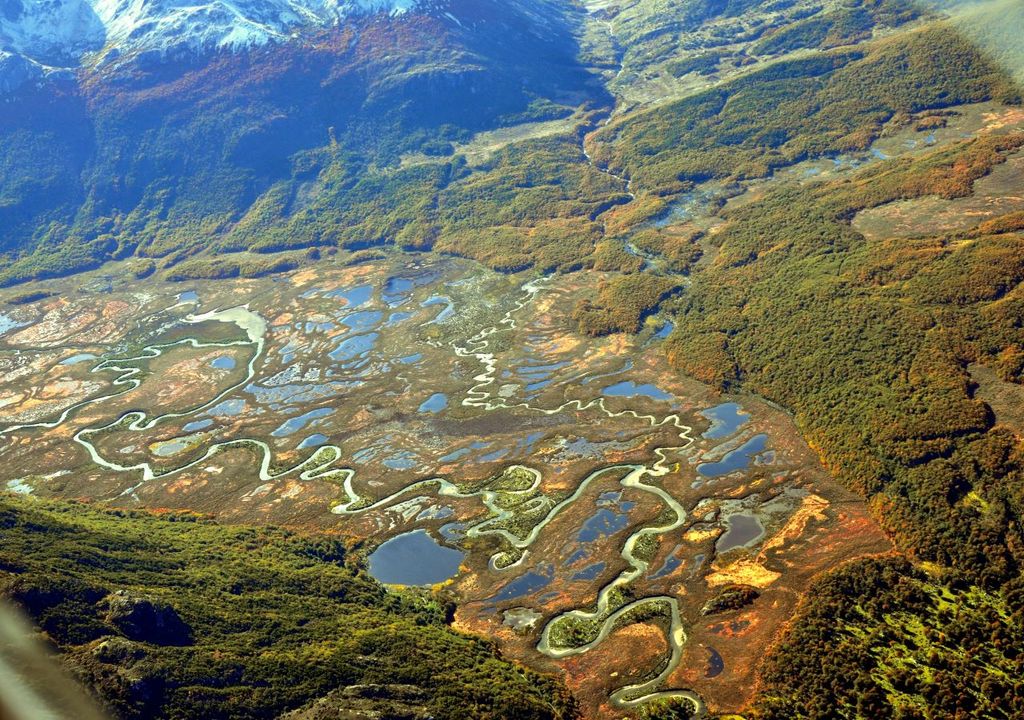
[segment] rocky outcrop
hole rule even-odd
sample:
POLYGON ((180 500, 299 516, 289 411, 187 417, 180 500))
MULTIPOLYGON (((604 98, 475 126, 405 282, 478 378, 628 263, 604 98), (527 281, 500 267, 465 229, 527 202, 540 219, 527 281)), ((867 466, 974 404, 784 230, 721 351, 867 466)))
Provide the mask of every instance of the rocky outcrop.
POLYGON ((390 720, 426 720, 431 717, 425 704, 425 694, 422 689, 412 685, 396 684, 364 684, 342 688, 312 702, 304 707, 282 716, 281 720, 377 720, 383 718, 390 720))
POLYGON ((171 606, 160 601, 134 595, 121 589, 107 598, 107 608, 106 621, 123 633, 128 639, 162 645, 187 645, 192 643, 192 629, 185 623, 171 606))

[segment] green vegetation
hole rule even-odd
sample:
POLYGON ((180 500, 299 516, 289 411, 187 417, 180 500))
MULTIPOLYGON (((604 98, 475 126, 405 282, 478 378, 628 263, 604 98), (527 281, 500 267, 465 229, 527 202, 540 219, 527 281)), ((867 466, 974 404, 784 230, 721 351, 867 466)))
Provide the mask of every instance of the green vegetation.
POLYGON ((739 585, 725 587, 713 598, 706 603, 701 610, 701 615, 711 615, 739 609, 751 603, 759 597, 760 593, 755 587, 739 585))
MULTIPOLYGON (((431 246, 437 222, 429 217, 437 191, 465 172, 453 149, 480 131, 568 116, 580 105, 605 102, 606 96, 576 59, 575 8, 556 4, 526 8, 514 3, 479 8, 486 21, 456 27, 429 14, 411 13, 398 22, 362 15, 328 30, 305 29, 301 40, 188 60, 178 56, 111 64, 99 72, 85 71, 76 81, 46 83, 9 97, 10 105, 0 122, 0 285, 68 274, 134 255, 155 259, 163 270, 195 255, 244 250, 267 253, 324 245, 357 248, 385 242, 420 248, 431 246), (400 168, 407 152, 437 160, 416 168, 400 168)), ((206 276, 235 272, 230 268, 191 269, 206 276)), ((580 163, 578 143, 562 160, 580 163)), ((569 185, 572 199, 586 195, 569 185)), ((535 195, 550 190, 538 183, 535 195)))
POLYGON ((901 559, 863 560, 828 575, 812 587, 794 625, 762 671, 768 686, 757 703, 754 716, 760 720, 897 718, 903 720, 951 718, 1006 719, 1024 715, 1024 656, 1020 652, 1020 638, 1024 636, 1024 614, 1021 610, 1019 581, 1013 590, 995 594, 953 583, 937 582, 901 559))
MULTIPOLYGON (((983 362, 1008 382, 1024 382, 1024 213, 1009 213, 960 232, 867 240, 850 224, 858 212, 904 199, 965 197, 979 178, 1024 146, 1024 135, 988 136, 812 185, 770 185, 711 230, 655 227, 674 197, 705 181, 761 178, 801 160, 863 150, 894 128, 944 128, 951 107, 988 100, 1020 102, 1019 88, 947 24, 938 23, 873 40, 873 31, 919 18, 906 0, 828 3, 819 13, 772 2, 773 21, 755 21, 761 0, 638 0, 621 9, 602 38, 622 60, 621 86, 650 68, 709 82, 740 66, 806 49, 822 51, 764 62, 716 86, 665 104, 620 114, 587 139, 599 171, 580 149, 604 99, 577 92, 580 122, 572 132, 513 143, 472 164, 454 148, 483 127, 566 116, 571 107, 498 84, 489 97, 516 97, 459 125, 451 110, 477 101, 441 102, 421 91, 439 116, 408 118, 425 104, 377 105, 374 113, 403 115, 385 126, 337 116, 352 92, 320 50, 305 60, 316 70, 288 96, 297 105, 329 88, 330 101, 295 121, 268 99, 283 91, 263 65, 240 105, 232 92, 210 96, 200 114, 191 103, 160 105, 153 87, 89 98, 105 111, 91 123, 77 98, 46 107, 44 126, 21 127, 16 116, 0 119, 0 285, 92 268, 109 259, 136 256, 132 273, 173 279, 252 277, 288 269, 336 248, 369 258, 386 246, 464 256, 505 272, 598 270, 602 279, 571 313, 583 333, 637 332, 660 307, 677 312, 667 356, 682 372, 723 388, 745 387, 787 407, 831 473, 867 499, 875 517, 909 558, 860 560, 829 575, 809 594, 791 631, 765 665, 755 711, 760 718, 1009 718, 1024 715, 1024 460, 1018 428, 1001 427, 974 393, 966 366, 983 362), (124 143, 126 127, 148 113, 168 118, 124 143), (182 159, 177 147, 216 147, 212 157, 182 159), (632 178, 633 198, 616 175, 632 178)), ((155 516, 4 497, 0 503, 0 581, 119 716, 234 718, 276 715, 347 686, 399 686, 375 709, 399 713, 406 694, 435 718, 551 718, 572 716, 571 703, 552 680, 501 661, 490 642, 453 633, 436 598, 389 594, 369 580, 337 539, 305 538, 281 530, 228 528, 187 515, 155 516)), ((511 473, 487 479, 512 517, 491 524, 524 538, 557 499, 524 492, 529 476, 511 473)), ((576 647, 595 638, 606 616, 633 598, 617 589, 603 619, 561 618, 550 628, 553 645, 576 647)), ((758 597, 752 588, 730 586, 705 605, 706 614, 738 609, 758 597)), ((642 718, 690 717, 690 703, 665 701, 643 707, 642 718)), ((487 536, 469 540, 507 565, 523 553, 487 536)), ((622 617, 621 624, 662 617, 665 608, 649 603, 622 617)), ((175 97, 197 92, 190 76, 176 80, 175 97)), ((636 557, 654 557, 656 537, 637 543, 636 557)), ((383 65, 417 67, 401 53, 383 65)), ((510 64, 514 87, 526 86, 510 64)))
POLYGON ((7 302, 12 305, 22 305, 29 304, 51 297, 53 293, 45 291, 28 291, 8 298, 7 302))
POLYGON ((693 704, 687 700, 679 698, 668 698, 645 703, 641 708, 637 716, 637 720, 689 720, 695 716, 693 704))
POLYGON ((717 20, 738 18, 749 11, 756 13, 763 0, 698 0, 683 2, 668 0, 638 0, 624 6, 615 16, 614 23, 617 42, 622 49, 621 61, 630 76, 643 73, 661 64, 676 61, 679 50, 708 49, 742 40, 743 30, 734 26, 721 37, 702 38, 697 32, 703 25, 717 20))
POLYGON ((582 618, 571 615, 565 615, 554 620, 550 628, 549 635, 551 646, 560 648, 564 647, 573 648, 580 647, 594 641, 598 636, 607 616, 600 616, 593 618, 582 618))
POLYGON ((677 282, 669 278, 646 274, 617 275, 600 281, 592 298, 581 300, 573 311, 573 317, 578 324, 581 332, 595 336, 618 332, 636 333, 641 328, 644 318, 655 311, 661 302, 679 289, 677 282))
POLYGON ((698 274, 683 301, 669 353, 689 373, 727 385, 737 382, 795 410, 798 424, 835 475, 869 498, 884 526, 903 546, 923 558, 958 567, 984 582, 997 584, 1013 576, 1018 566, 1015 519, 1024 509, 1024 500, 1014 488, 1020 470, 1012 436, 992 426, 984 404, 971 397, 964 368, 969 361, 993 359, 1024 340, 1011 317, 1019 317, 1011 287, 1024 278, 1017 235, 966 243, 950 238, 867 243, 848 223, 857 211, 893 200, 935 193, 950 197, 969 194, 973 181, 1024 143, 1022 135, 973 141, 920 158, 877 165, 854 178, 801 189, 780 189, 732 213, 716 241, 721 243, 713 266, 698 274), (974 488, 987 500, 987 511, 960 501, 974 488))
POLYGON ((271 256, 262 256, 250 254, 236 254, 214 257, 205 256, 189 259, 175 266, 164 275, 167 279, 173 281, 181 281, 197 279, 221 279, 237 277, 253 278, 296 269, 304 259, 309 259, 308 253, 277 253, 271 256))
MULTIPOLYGON (((714 263, 693 276, 693 284, 681 302, 669 355, 685 371, 728 386, 738 384, 794 409, 799 426, 834 475, 867 498, 875 516, 904 552, 950 570, 958 612, 971 613, 971 598, 998 597, 1004 622, 1024 609, 1017 587, 1024 558, 1022 458, 1016 435, 995 424, 985 404, 973 397, 965 367, 971 362, 989 363, 1010 380, 1019 378, 1024 307, 1019 285, 1024 279, 1019 216, 1010 214, 979 225, 974 230, 935 237, 867 241, 849 225, 856 212, 892 201, 934 195, 951 198, 969 195, 974 182, 1024 144, 1024 135, 1006 135, 969 141, 922 156, 878 164, 846 180, 771 190, 762 199, 727 213, 727 223, 714 238, 718 248, 714 263)), ((962 717, 1011 717, 980 706, 976 691, 990 673, 1020 678, 1020 672, 972 666, 992 640, 987 633, 958 634, 952 644, 967 660, 939 666, 943 674, 926 673, 927 686, 908 700, 888 686, 891 667, 879 674, 869 669, 892 640, 877 609, 855 619, 865 630, 856 639, 857 652, 834 653, 834 636, 817 627, 793 631, 821 633, 820 643, 791 639, 766 675, 765 717, 886 717, 898 705, 900 717, 957 717, 950 693, 984 714, 962 717), (828 713, 835 691, 814 683, 861 677, 842 697, 846 714, 828 713), (792 668, 801 652, 808 667, 792 668)), ((880 581, 871 564, 857 564, 836 575, 844 594, 833 603, 864 608, 880 581)), ((934 622, 929 604, 885 594, 887 613, 903 608, 902 625, 934 622)), ((997 648, 1011 662, 1024 655, 1020 631, 1002 633, 997 648)), ((916 578, 908 565, 892 565, 885 573, 906 576, 885 581, 900 587, 916 578)), ((825 601, 820 617, 832 622, 836 609, 825 601)))
POLYGON ((710 75, 716 72, 723 56, 718 53, 710 53, 689 57, 671 62, 667 67, 668 71, 674 76, 679 77, 692 73, 703 75, 710 75))
POLYGON ((428 595, 388 593, 366 576, 336 537, 308 537, 278 529, 229 527, 187 514, 154 515, 2 495, 0 499, 0 588, 30 613, 75 670, 120 718, 269 718, 346 686, 381 685, 373 710, 398 713, 411 685, 420 704, 435 718, 568 718, 574 712, 562 689, 551 679, 501 660, 491 642, 455 633, 445 625, 446 609, 428 595))
MULTIPOLYGON (((614 628, 619 629, 635 624, 661 620, 668 621, 670 617, 670 609, 668 603, 661 601, 651 601, 635 606, 615 619, 614 628)), ((656 675, 658 670, 652 674, 656 675)))
POLYGON ((870 38, 874 29, 880 26, 896 27, 920 17, 921 9, 912 0, 866 0, 862 2, 841 5, 831 12, 822 12, 811 17, 785 26, 756 43, 750 51, 756 54, 781 54, 805 48, 829 49, 845 45, 852 45, 870 38))
POLYGON ((609 125, 597 135, 593 153, 598 161, 633 179, 635 187, 644 192, 663 195, 685 191, 688 183, 717 178, 749 178, 766 176, 774 169, 806 158, 865 149, 879 134, 884 124, 898 112, 913 112, 994 98, 1015 99, 1019 96, 1008 78, 948 26, 940 25, 879 41, 864 49, 844 50, 776 63, 720 86, 609 125))
POLYGON ((633 557, 637 559, 648 563, 654 558, 660 543, 660 535, 647 533, 643 535, 634 543, 632 553, 633 557))

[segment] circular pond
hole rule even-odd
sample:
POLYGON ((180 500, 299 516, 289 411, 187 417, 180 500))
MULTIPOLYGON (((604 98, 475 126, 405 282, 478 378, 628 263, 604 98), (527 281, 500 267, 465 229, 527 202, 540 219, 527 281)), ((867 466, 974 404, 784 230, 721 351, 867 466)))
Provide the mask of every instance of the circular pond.
POLYGON ((416 530, 392 538, 380 545, 368 558, 368 567, 370 575, 383 584, 419 586, 431 585, 445 581, 456 575, 464 555, 461 551, 442 545, 436 541, 424 530, 416 530))

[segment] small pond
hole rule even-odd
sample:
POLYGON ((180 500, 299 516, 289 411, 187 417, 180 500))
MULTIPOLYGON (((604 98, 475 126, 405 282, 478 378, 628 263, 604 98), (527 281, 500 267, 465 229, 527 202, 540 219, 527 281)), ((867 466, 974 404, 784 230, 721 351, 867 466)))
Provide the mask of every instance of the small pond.
POLYGON ((725 533, 719 537, 716 543, 716 551, 725 552, 734 548, 745 546, 762 537, 764 533, 764 527, 756 516, 748 514, 738 513, 725 517, 727 529, 725 533))
POLYGON ((225 354, 214 359, 210 363, 211 367, 216 369, 231 370, 236 367, 236 362, 234 358, 225 354))
POLYGON ((747 468, 751 463, 753 458, 765 450, 767 446, 768 438, 767 434, 758 434, 749 439, 736 449, 728 453, 719 461, 700 464, 697 468, 697 472, 704 477, 716 477, 747 468))
POLYGON ((298 446, 299 449, 304 449, 312 447, 318 447, 327 443, 328 438, 325 434, 317 433, 307 437, 300 442, 298 446))
POLYGON ((623 381, 604 388, 602 393, 606 396, 611 396, 631 398, 640 396, 644 396, 657 400, 672 400, 672 395, 651 384, 637 384, 632 381, 623 381))
POLYGON ((445 409, 448 405, 448 398, 446 394, 442 393, 436 393, 431 396, 418 407, 418 412, 435 414, 445 409))
POLYGON ((730 436, 735 433, 749 421, 749 415, 743 411, 738 403, 731 402, 721 404, 703 411, 700 414, 711 421, 711 425, 708 430, 703 433, 703 437, 709 439, 718 439, 730 436))
POLYGON ((79 353, 66 358, 60 362, 60 365, 74 365, 91 360, 95 359, 98 357, 91 353, 79 353))
POLYGON ((270 434, 274 437, 285 437, 298 431, 314 420, 333 414, 336 411, 332 408, 318 408, 305 413, 297 417, 291 418, 283 423, 270 434))
POLYGON ((426 531, 421 529, 396 536, 381 544, 368 558, 369 574, 381 583, 394 585, 427 586, 446 581, 456 575, 465 554, 459 550, 442 545, 432 538, 426 531))
POLYGON ((2 313, 0 313, 0 336, 11 330, 21 327, 25 325, 2 313))

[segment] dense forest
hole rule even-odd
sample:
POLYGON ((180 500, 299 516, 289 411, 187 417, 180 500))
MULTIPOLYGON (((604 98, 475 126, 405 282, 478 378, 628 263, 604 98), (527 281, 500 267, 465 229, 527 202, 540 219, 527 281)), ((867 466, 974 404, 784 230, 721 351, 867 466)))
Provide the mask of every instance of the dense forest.
POLYGON ((449 609, 428 593, 393 593, 372 580, 340 540, 327 536, 309 537, 276 528, 228 527, 195 515, 104 510, 89 505, 0 495, 0 592, 22 606, 63 654, 69 665, 120 718, 272 718, 335 692, 342 707, 362 710, 369 716, 404 718, 537 720, 574 717, 573 704, 557 681, 501 659, 491 641, 455 633, 446 624, 449 609))
MULTIPOLYGON (((936 564, 931 593, 954 593, 957 597, 985 597, 976 614, 986 627, 999 618, 998 648, 1006 652, 1004 664, 971 661, 994 642, 989 633, 956 634, 945 653, 960 656, 926 695, 903 689, 912 698, 903 704, 891 688, 900 665, 882 663, 876 671, 862 671, 864 656, 881 653, 903 626, 911 633, 921 622, 943 628, 948 620, 933 601, 900 602, 903 585, 889 576, 906 571, 907 584, 917 577, 909 564, 888 566, 885 577, 895 586, 889 611, 902 607, 900 621, 871 629, 849 653, 822 652, 834 636, 825 634, 813 642, 788 641, 765 673, 770 688, 806 653, 805 663, 829 662, 815 674, 799 671, 808 684, 784 684, 767 691, 766 717, 948 717, 948 699, 963 683, 975 700, 993 686, 1019 696, 1019 685, 1006 682, 1022 652, 1020 575, 1024 552, 1024 473, 1019 438, 1012 429, 999 425, 986 405, 975 397, 966 368, 971 361, 991 364, 1008 382, 1020 380, 1022 247, 1019 215, 1008 215, 951 235, 867 242, 849 223, 858 211, 895 200, 934 195, 953 199, 970 193, 972 184, 1024 144, 1024 135, 1006 135, 965 142, 915 159, 877 165, 848 180, 770 192, 761 200, 726 214, 727 224, 717 236, 714 263, 693 278, 671 339, 671 359, 688 373, 725 387, 741 385, 794 409, 799 426, 835 476, 867 497, 877 519, 910 557, 936 564), (859 677, 856 691, 838 697, 840 709, 806 704, 824 688, 812 684, 840 676, 859 677)), ((841 602, 856 608, 875 596, 876 565, 859 563, 841 570, 823 585, 832 595, 811 593, 792 637, 822 634, 821 623, 841 602)), ((964 717, 1006 717, 1005 704, 961 709, 964 717)), ((882 619, 877 608, 849 619, 854 628, 882 619)), ((902 638, 915 650, 914 638, 902 638)))
MULTIPOLYGON (((1009 718, 1021 716, 1024 621, 1021 574, 1024 557, 1024 478, 1019 429, 1002 425, 976 394, 966 366, 977 361, 994 368, 1005 382, 1022 381, 1021 282, 1024 278, 1024 223, 1015 211, 953 233, 868 240, 851 226, 858 212, 895 201, 934 196, 950 199, 971 195, 975 184, 1024 145, 1021 135, 996 134, 907 159, 889 160, 835 181, 772 188, 750 203, 724 208, 724 226, 698 240, 706 261, 690 274, 690 284, 678 302, 668 353, 680 370, 723 388, 747 388, 792 409, 805 435, 834 475, 868 499, 875 516, 911 560, 865 560, 826 575, 806 597, 795 623, 763 667, 760 696, 750 714, 760 718, 1009 718)), ((944 106, 991 99, 1018 104, 1019 92, 1010 80, 947 26, 938 25, 864 46, 782 63, 733 83, 611 125, 598 136, 598 156, 648 194, 684 191, 697 181, 747 179, 809 157, 863 149, 882 134, 904 126, 942 127, 944 106)), ((830 32, 820 19, 803 28, 817 39, 830 32)), ((762 45, 789 42, 782 33, 762 45)))
POLYGON ((792 718, 896 718, 900 720, 924 720, 928 718, 1016 718, 1024 715, 1024 655, 1020 652, 1024 626, 1019 580, 1002 595, 963 582, 941 583, 903 559, 861 560, 820 580, 809 592, 801 616, 763 669, 764 689, 753 716, 765 720, 788 720, 792 718))

